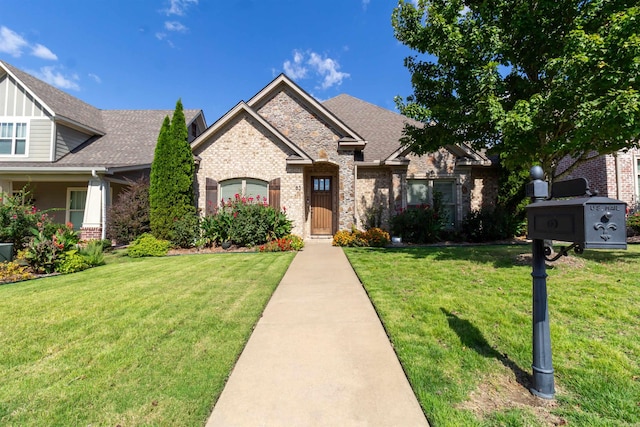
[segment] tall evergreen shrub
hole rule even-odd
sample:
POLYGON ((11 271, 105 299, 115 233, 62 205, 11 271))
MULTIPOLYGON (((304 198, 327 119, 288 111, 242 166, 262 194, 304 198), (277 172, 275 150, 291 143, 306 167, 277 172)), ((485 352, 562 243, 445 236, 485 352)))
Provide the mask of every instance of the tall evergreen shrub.
POLYGON ((178 99, 172 120, 166 117, 162 125, 158 138, 151 170, 149 195, 150 207, 150 223, 152 234, 159 239, 173 240, 176 221, 187 216, 196 214, 193 189, 194 175, 194 164, 192 151, 187 139, 188 135, 182 103, 178 99))

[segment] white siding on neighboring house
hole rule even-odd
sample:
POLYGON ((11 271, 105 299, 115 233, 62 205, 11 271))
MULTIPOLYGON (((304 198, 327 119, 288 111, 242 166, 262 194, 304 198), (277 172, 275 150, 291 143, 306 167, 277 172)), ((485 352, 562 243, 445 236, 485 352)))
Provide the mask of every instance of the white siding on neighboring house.
POLYGON ((0 77, 0 122, 17 123, 28 123, 28 133, 26 145, 26 156, 12 155, 4 157, 2 159, 21 162, 40 161, 49 161, 53 122, 51 117, 38 102, 9 76, 6 74, 0 77))
POLYGON ((46 117, 48 114, 39 103, 9 76, 6 74, 0 77, 0 117, 4 116, 35 117, 46 117))
POLYGON ((57 160, 64 156, 90 138, 91 138, 91 135, 86 134, 59 124, 57 127, 56 148, 55 159, 57 160))
POLYGON ((53 125, 52 121, 46 118, 44 119, 31 119, 30 124, 28 157, 24 161, 50 161, 50 151, 51 129, 53 125))

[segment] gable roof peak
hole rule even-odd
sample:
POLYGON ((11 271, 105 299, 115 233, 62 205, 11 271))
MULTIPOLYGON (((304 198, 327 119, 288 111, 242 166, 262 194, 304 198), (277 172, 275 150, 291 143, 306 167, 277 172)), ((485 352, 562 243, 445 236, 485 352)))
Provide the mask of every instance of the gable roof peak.
POLYGON ((7 74, 17 81, 32 96, 47 110, 57 119, 73 125, 83 127, 98 134, 104 134, 105 131, 101 113, 101 110, 49 84, 28 73, 17 68, 5 61, 0 60, 0 68, 4 69, 7 74))

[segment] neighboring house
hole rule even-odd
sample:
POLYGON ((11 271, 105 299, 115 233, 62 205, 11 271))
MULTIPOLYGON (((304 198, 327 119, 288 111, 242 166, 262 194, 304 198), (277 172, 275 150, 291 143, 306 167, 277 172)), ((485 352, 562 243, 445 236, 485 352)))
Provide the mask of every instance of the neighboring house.
MULTIPOLYGON (((577 178, 587 178, 590 189, 598 191, 598 195, 618 199, 624 201, 632 211, 640 210, 640 149, 632 148, 627 150, 621 150, 615 153, 596 157, 578 166, 561 180, 577 178)), ((566 169, 570 163, 570 159, 566 159, 561 163, 560 170, 566 169)))
MULTIPOLYGON (((50 210, 55 222, 71 222, 85 239, 104 237, 107 207, 129 180, 142 176, 148 176, 158 135, 164 118, 174 110, 100 110, 0 60, 0 193, 12 194, 28 187, 38 210, 50 210)), ((184 110, 191 141, 207 127, 201 110, 184 110)))
POLYGON ((388 225, 389 216, 404 209, 432 203, 434 191, 442 194, 450 228, 456 227, 469 211, 495 202, 497 191, 496 167, 487 157, 466 146, 450 146, 435 153, 418 157, 401 148, 399 141, 408 118, 347 95, 341 95, 320 103, 284 75, 280 75, 247 102, 240 102, 193 141, 192 145, 197 161, 197 180, 198 207, 210 214, 221 201, 240 195, 266 198, 271 205, 284 208, 294 223, 294 232, 304 237, 332 235, 340 229, 362 228, 369 224, 388 225))

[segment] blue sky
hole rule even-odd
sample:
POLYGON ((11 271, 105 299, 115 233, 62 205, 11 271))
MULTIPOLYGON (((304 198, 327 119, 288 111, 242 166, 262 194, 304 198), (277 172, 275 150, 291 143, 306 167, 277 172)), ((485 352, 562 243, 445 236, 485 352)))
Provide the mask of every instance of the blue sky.
POLYGON ((178 98, 182 98, 185 108, 202 108, 209 125, 242 100, 248 100, 282 71, 322 102, 343 92, 388 109, 395 109, 393 97, 411 95, 410 75, 403 64, 404 58, 414 53, 394 39, 390 15, 398 2, 391 0, 105 0, 8 0, 3 2, 0 18, 0 58, 101 109, 173 109, 178 98))

